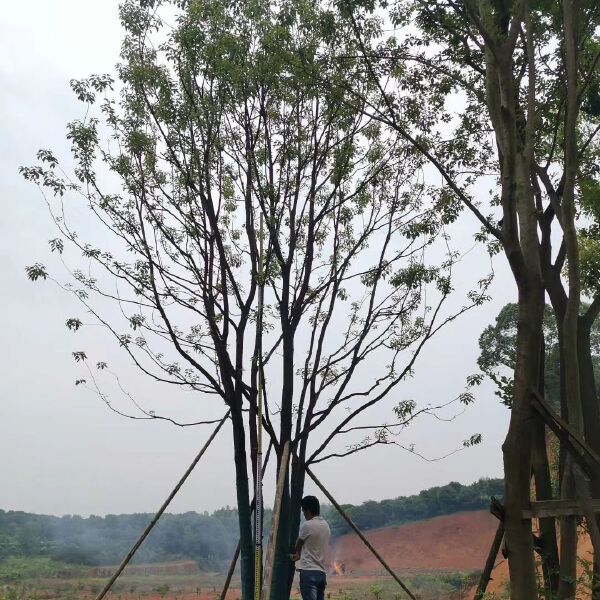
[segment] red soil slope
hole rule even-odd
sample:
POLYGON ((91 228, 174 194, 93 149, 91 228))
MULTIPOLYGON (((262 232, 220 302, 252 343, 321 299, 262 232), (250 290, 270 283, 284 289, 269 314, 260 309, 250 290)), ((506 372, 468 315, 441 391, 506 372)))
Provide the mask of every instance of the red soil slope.
MULTIPOLYGON (((455 514, 400 526, 367 531, 365 535, 391 567, 401 575, 402 571, 468 571, 482 570, 499 521, 487 511, 476 511, 455 514)), ((344 567, 346 574, 365 576, 383 573, 382 566, 354 534, 349 534, 338 539, 332 549, 331 560, 344 567)), ((502 592, 508 579, 508 562, 499 554, 488 588, 490 592, 502 592)), ((589 537, 580 532, 578 555, 587 560, 591 559, 592 549, 589 537)), ((580 597, 584 600, 590 596, 583 590, 580 597)), ((581 566, 578 570, 581 575, 581 566)))
MULTIPOLYGON (((489 584, 487 590, 490 592, 500 592, 504 589, 505 585, 509 578, 508 561, 498 557, 495 568, 492 574, 492 579, 489 584)), ((585 561, 591 561, 593 557, 593 551, 591 541, 588 535, 580 531, 578 546, 578 556, 585 561)), ((581 587, 577 597, 581 600, 586 600, 590 598, 590 594, 585 585, 581 587)), ((579 563, 578 570, 578 574, 580 577, 583 573, 583 566, 579 563)), ((541 579, 541 572, 539 575, 541 579)))
MULTIPOLYGON (((392 568, 400 570, 428 570, 471 571, 483 568, 497 525, 497 520, 486 510, 443 516, 420 522, 368 531, 365 535, 392 568)), ((331 559, 344 566, 346 573, 368 574, 382 571, 382 567, 360 540, 352 533, 338 539, 334 545, 331 559)))

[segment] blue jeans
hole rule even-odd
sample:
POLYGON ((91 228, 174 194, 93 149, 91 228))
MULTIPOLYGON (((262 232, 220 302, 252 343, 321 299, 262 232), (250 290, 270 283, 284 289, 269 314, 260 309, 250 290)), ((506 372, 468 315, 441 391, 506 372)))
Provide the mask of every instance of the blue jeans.
POLYGON ((323 571, 315 570, 300 570, 300 590, 303 600, 324 600, 325 595, 324 595, 327 582, 326 579, 326 575, 323 571))

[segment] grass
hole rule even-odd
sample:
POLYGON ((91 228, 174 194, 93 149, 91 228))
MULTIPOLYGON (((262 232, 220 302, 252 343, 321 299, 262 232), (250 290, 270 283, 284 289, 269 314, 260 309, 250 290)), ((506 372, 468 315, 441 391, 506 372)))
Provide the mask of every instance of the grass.
MULTIPOLYGON (((47 559, 10 558, 0 562, 0 600, 89 600, 94 598, 106 583, 106 578, 91 577, 91 568, 61 563, 47 559)), ((218 598, 225 575, 217 573, 201 573, 189 575, 159 575, 125 574, 115 583, 109 597, 113 599, 141 600, 149 596, 174 600, 184 594, 218 598)), ((472 587, 478 578, 478 573, 419 572, 406 575, 405 583, 420 600, 457 600, 464 597, 464 592, 472 587)), ((326 596, 327 600, 399 600, 406 597, 394 580, 388 576, 375 576, 342 578, 330 577, 326 596)), ((291 597, 299 599, 298 591, 294 589, 291 597)), ((234 593, 233 600, 238 597, 234 593)))
POLYGON ((50 578, 60 578, 67 579, 84 575, 86 568, 78 565, 73 565, 56 561, 49 558, 32 558, 10 557, 0 561, 0 584, 8 584, 31 579, 50 578))
MULTIPOLYGON (((419 600, 427 600, 456 599, 463 598, 466 591, 472 588, 479 577, 479 573, 416 573, 406 577, 404 581, 409 588, 419 600)), ((400 590, 399 586, 392 578, 383 576, 367 581, 359 577, 354 581, 344 582, 344 587, 337 586, 335 578, 330 578, 326 597, 332 600, 398 600, 406 598, 406 594, 400 590)))

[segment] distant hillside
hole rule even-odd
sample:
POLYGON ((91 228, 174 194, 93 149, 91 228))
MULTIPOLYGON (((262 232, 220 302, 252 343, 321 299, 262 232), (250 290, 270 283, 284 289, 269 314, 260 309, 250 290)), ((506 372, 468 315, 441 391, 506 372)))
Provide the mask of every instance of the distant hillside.
MULTIPOLYGON (((481 570, 484 564, 498 525, 497 519, 487 510, 480 510, 440 516, 423 521, 373 530, 368 533, 368 539, 379 551, 391 567, 401 573, 408 571, 435 571, 442 570, 458 573, 468 573, 481 570)), ((355 534, 349 534, 336 538, 333 545, 332 558, 348 574, 374 574, 382 572, 382 566, 358 538, 355 534)))
MULTIPOLYGON (((153 516, 149 514, 111 515, 104 517, 92 516, 88 518, 77 516, 54 517, 21 512, 0 510, 0 560, 9 557, 48 557, 65 563, 89 565, 110 565, 120 562, 153 516)), ((137 553, 134 562, 141 563, 165 562, 183 559, 196 560, 202 568, 213 568, 230 559, 237 544, 237 511, 230 509, 221 509, 211 514, 191 512, 183 514, 165 514, 161 519, 137 553)))
MULTIPOLYGON (((490 500, 490 496, 503 497, 503 479, 482 479, 477 482, 467 486, 454 482, 444 486, 430 488, 415 495, 380 501, 369 501, 357 506, 353 505, 342 506, 359 528, 366 530, 402 524, 463 511, 470 511, 488 508, 490 500)), ((335 509, 329 508, 326 515, 335 536, 343 535, 349 531, 347 524, 339 515, 335 509)))
MULTIPOLYGON (((75 516, 55 517, 22 512, 0 510, 0 560, 10 557, 46 557, 73 564, 102 565, 118 563, 152 517, 148 514, 93 516, 86 518, 75 516)), ((140 563, 163 562, 185 559, 196 560, 201 568, 215 568, 230 560, 237 543, 237 512, 226 507, 211 514, 190 512, 176 515, 164 515, 137 554, 135 560, 140 563)), ((417 495, 376 502, 371 501, 358 506, 348 505, 344 507, 360 527, 365 530, 401 524, 456 512, 487 508, 490 495, 501 496, 503 488, 501 479, 484 479, 467 486, 456 483, 423 491, 417 495)), ((347 525, 332 508, 325 508, 324 513, 331 525, 334 536, 340 536, 347 532, 347 525)), ((270 516, 268 510, 265 518, 267 530, 270 516)))

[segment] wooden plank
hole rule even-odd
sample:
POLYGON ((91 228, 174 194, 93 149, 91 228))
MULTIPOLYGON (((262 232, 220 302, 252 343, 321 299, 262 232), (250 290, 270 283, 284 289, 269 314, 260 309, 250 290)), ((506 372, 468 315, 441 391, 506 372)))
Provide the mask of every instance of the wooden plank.
MULTIPOLYGON (((546 501, 531 502, 530 508, 523 511, 522 515, 523 519, 553 517, 572 516, 583 515, 583 509, 579 500, 548 500, 546 501)), ((592 510, 596 513, 600 512, 600 500, 595 499, 591 501, 592 510)))
POLYGON ((275 499, 273 511, 271 519, 271 525, 265 561, 262 594, 261 596, 262 600, 269 600, 271 591, 271 587, 273 568, 275 557, 275 550, 279 525, 281 509, 281 504, 284 490, 289 459, 290 443, 288 440, 284 445, 277 482, 275 499))

